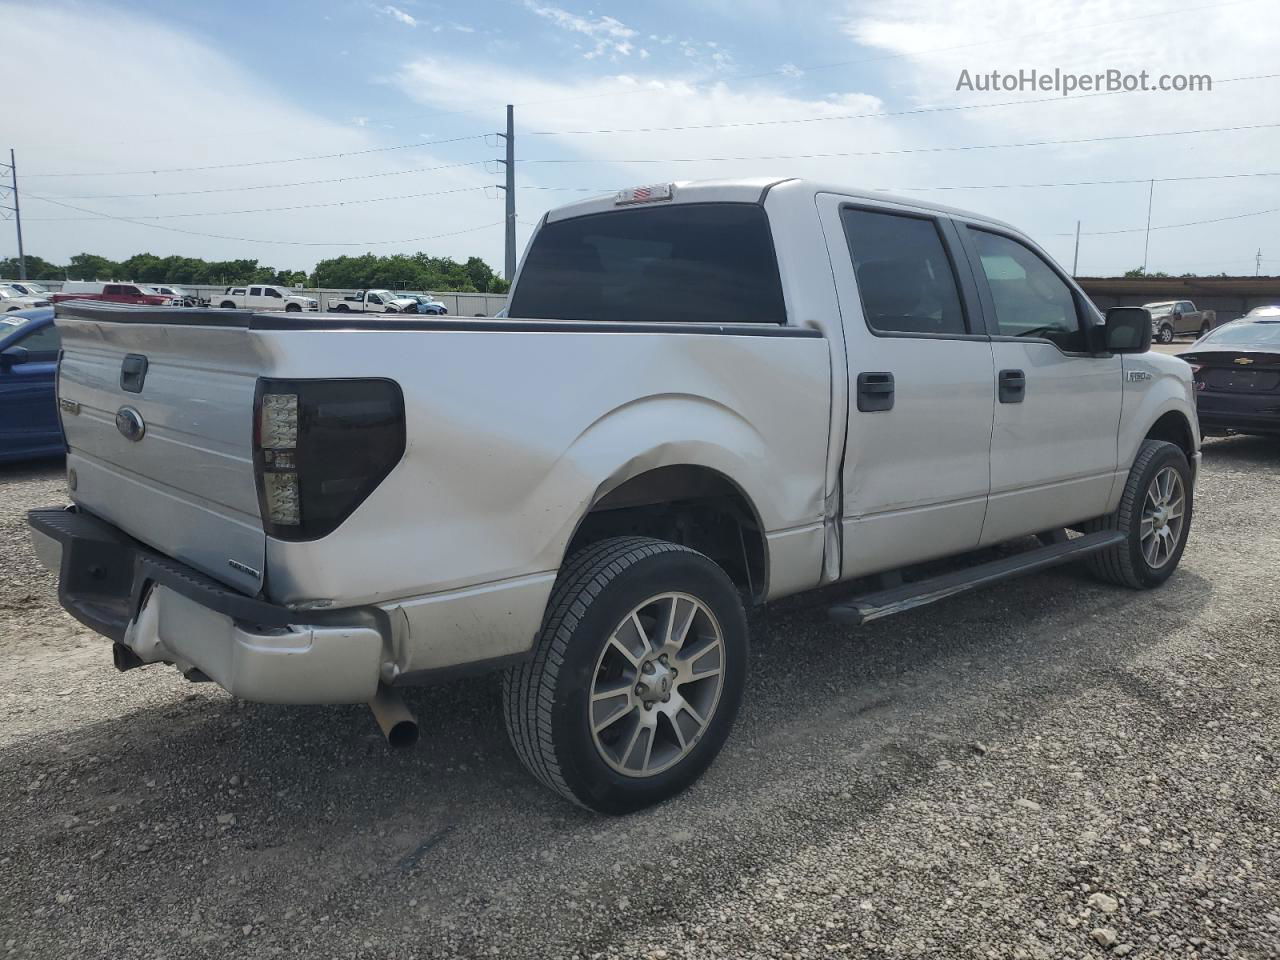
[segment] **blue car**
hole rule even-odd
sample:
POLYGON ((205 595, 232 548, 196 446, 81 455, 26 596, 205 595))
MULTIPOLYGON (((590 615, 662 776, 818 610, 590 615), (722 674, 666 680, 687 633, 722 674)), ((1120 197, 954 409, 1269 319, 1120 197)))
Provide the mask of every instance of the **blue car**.
POLYGON ((56 372, 60 342, 53 320, 53 308, 34 308, 0 315, 0 463, 64 454, 65 448, 57 409, 56 390, 56 372))

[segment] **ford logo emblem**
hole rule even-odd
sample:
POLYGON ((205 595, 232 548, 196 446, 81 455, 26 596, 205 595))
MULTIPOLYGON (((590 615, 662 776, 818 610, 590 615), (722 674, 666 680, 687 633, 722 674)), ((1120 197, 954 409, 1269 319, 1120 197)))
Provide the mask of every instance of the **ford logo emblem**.
POLYGON ((127 406, 119 409, 115 416, 115 423, 119 432, 130 441, 137 442, 145 435, 146 425, 141 415, 136 409, 127 406))

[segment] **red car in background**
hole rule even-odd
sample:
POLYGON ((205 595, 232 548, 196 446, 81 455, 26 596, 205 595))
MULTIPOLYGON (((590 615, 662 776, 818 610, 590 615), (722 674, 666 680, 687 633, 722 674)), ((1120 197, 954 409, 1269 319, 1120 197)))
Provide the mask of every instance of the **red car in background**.
POLYGON ((143 285, 133 283, 74 281, 68 281, 60 292, 53 294, 51 298, 54 303, 70 300, 95 300, 116 303, 163 306, 172 305, 173 301, 171 297, 159 294, 143 285))

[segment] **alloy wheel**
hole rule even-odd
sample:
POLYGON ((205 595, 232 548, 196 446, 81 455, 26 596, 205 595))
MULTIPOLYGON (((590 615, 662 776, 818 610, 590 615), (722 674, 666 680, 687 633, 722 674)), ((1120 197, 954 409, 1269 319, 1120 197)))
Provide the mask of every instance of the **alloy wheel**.
POLYGON ((593 740, 600 757, 616 772, 632 777, 651 777, 673 766, 692 751, 708 727, 718 705, 724 681, 725 638, 711 610, 694 596, 682 593, 662 593, 639 604, 613 629, 596 663, 588 711, 593 740))
POLYGON ((1143 506, 1141 521, 1141 547, 1145 561, 1153 570, 1162 568, 1169 562, 1180 542, 1185 523, 1186 496, 1183 481, 1178 471, 1173 466, 1166 466, 1157 472, 1149 484, 1143 506))

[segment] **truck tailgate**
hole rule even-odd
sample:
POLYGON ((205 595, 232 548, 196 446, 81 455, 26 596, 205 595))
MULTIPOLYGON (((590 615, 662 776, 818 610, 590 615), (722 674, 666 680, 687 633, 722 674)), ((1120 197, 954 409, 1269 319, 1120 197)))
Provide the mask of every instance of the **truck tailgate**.
POLYGON ((74 502, 142 542, 233 587, 255 594, 260 590, 265 550, 252 458, 253 416, 256 383, 269 361, 264 346, 248 328, 248 312, 154 308, 117 308, 82 302, 60 303, 56 323, 64 346, 59 375, 60 411, 68 448, 69 483, 74 502))

